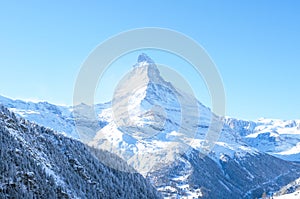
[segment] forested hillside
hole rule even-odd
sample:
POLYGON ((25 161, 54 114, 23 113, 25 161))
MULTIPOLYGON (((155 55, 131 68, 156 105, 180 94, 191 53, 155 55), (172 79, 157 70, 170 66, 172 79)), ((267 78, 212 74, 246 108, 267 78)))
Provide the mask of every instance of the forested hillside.
MULTIPOLYGON (((49 129, 42 127, 21 118, 17 118, 14 114, 0 104, 0 198, 90 198, 160 198, 160 196, 148 181, 139 174, 123 172, 105 166, 96 156, 92 154, 90 149, 80 142, 66 137, 49 129)), ((110 154, 106 152, 93 149, 93 153, 98 157, 109 158, 110 154)), ((123 168, 126 167, 126 163, 117 158, 116 164, 120 164, 123 168)))

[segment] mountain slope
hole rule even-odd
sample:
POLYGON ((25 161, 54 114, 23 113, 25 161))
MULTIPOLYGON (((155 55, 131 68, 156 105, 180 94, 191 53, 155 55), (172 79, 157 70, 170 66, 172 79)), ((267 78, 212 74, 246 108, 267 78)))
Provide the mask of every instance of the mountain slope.
MULTIPOLYGON (((78 141, 68 138, 49 129, 31 123, 23 119, 19 119, 12 113, 2 106, 0 106, 0 174, 0 198, 148 198, 159 198, 160 196, 152 186, 140 175, 136 173, 127 173, 112 169, 102 164, 100 159, 96 158, 85 145, 78 141)), ((97 153, 103 158, 108 159, 113 159, 112 156, 102 151, 97 153)), ((129 167, 119 160, 114 163, 120 166, 129 167)))
POLYGON ((298 178, 295 176, 300 176, 300 168, 298 164, 292 163, 279 159, 278 159, 266 154, 246 155, 241 157, 236 154, 233 158, 225 155, 220 159, 218 164, 208 156, 205 156, 199 159, 199 151, 193 150, 190 154, 186 154, 172 164, 162 168, 149 174, 150 178, 153 179, 155 185, 162 194, 166 197, 175 197, 179 195, 184 198, 193 196, 203 198, 260 198, 265 193, 271 195, 282 188, 288 183, 298 178))

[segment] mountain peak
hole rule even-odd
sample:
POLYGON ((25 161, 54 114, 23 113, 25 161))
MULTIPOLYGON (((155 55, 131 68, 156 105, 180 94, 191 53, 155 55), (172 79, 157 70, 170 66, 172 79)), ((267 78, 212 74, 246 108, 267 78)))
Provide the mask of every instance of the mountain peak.
POLYGON ((144 62, 146 62, 150 64, 154 64, 154 62, 147 54, 143 53, 139 55, 138 58, 137 62, 139 63, 144 62))
POLYGON ((152 82, 156 82, 156 83, 164 81, 160 75, 160 73, 155 63, 147 54, 143 53, 138 56, 137 63, 134 65, 133 66, 134 68, 131 74, 131 78, 132 77, 135 79, 134 82, 137 81, 137 78, 143 77, 148 80, 152 82))

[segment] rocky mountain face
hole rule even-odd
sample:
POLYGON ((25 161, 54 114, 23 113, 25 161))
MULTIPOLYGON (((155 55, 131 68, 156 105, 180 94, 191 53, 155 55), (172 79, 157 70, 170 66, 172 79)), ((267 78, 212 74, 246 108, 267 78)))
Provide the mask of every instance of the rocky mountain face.
POLYGON ((161 198, 160 194, 153 188, 151 184, 139 174, 135 173, 122 172, 108 167, 100 162, 111 161, 123 170, 131 169, 126 163, 120 159, 116 159, 114 155, 107 152, 89 148, 82 143, 73 139, 68 138, 47 128, 40 126, 18 117, 7 109, 2 106, 0 106, 0 189, 0 198, 101 198, 161 198))
POLYGON ((299 161, 298 154, 298 144, 300 140, 299 121, 262 120, 254 121, 244 121, 231 118, 222 119, 215 115, 207 108, 190 95, 174 87, 171 83, 164 80, 153 60, 143 53, 134 67, 124 78, 117 88, 112 103, 94 105, 96 118, 85 115, 85 110, 93 108, 83 104, 73 107, 66 107, 51 105, 47 103, 26 103, 5 98, 0 98, 0 102, 19 115, 37 123, 79 139, 94 148, 108 151, 116 155, 113 159, 120 162, 119 156, 131 167, 117 166, 109 160, 103 161, 103 165, 114 170, 126 172, 138 171, 148 178, 152 183, 165 197, 176 198, 260 198, 263 194, 268 195, 290 193, 285 187, 293 187, 296 191, 300 172, 300 165, 293 161, 299 161), (213 134, 218 138, 213 147, 208 153, 204 153, 207 146, 207 135, 210 129, 214 127, 211 123, 212 119, 222 123, 223 128, 220 133, 213 134), (75 120, 73 115, 76 110, 77 112, 75 120), (293 181, 293 185, 287 186, 293 181))

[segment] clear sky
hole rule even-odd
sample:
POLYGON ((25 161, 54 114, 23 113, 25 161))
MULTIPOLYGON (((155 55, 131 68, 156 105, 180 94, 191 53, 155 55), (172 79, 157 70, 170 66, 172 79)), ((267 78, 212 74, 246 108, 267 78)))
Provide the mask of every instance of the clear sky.
MULTIPOLYGON (((13 98, 43 100, 58 104, 72 104, 74 84, 81 65, 85 59, 95 47, 108 38, 120 32, 135 28, 150 27, 159 27, 172 29, 187 35, 195 40, 204 47, 216 64, 223 79, 227 100, 227 115, 244 119, 256 119, 262 117, 288 119, 300 119, 300 94, 299 90, 300 80, 300 2, 295 0, 281 1, 277 0, 251 1, 175 1, 168 0, 162 1, 60 1, 12 1, 0 1, 0 86, 0 94, 13 98)), ((200 90, 197 95, 204 104, 210 104, 206 91, 200 90)), ((148 53, 157 62, 168 62, 167 57, 161 57, 156 52, 148 53)), ((101 93, 101 86, 105 90, 103 99, 109 98, 109 89, 113 88, 102 83, 99 87, 97 94, 101 93)), ((136 53, 126 59, 125 65, 134 63, 136 58, 132 60, 136 53)), ((115 64, 116 71, 122 65, 115 64)))

